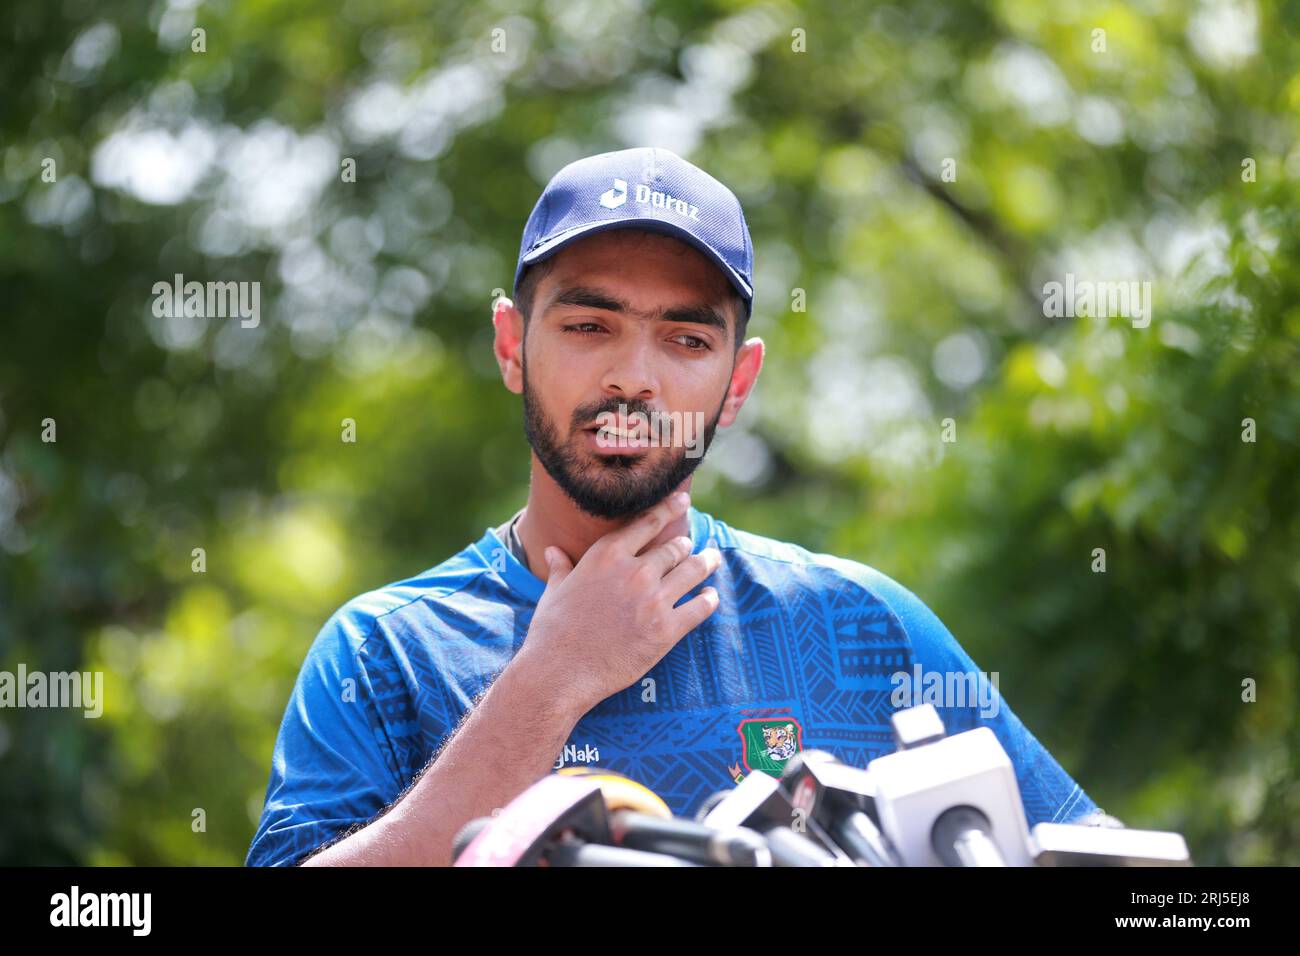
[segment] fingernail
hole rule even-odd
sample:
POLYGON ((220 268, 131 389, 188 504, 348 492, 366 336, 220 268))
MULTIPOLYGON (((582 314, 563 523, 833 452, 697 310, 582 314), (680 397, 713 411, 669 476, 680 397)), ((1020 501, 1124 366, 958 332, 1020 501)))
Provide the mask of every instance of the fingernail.
POLYGON ((677 507, 686 507, 689 503, 690 497, 688 492, 683 491, 676 494, 675 499, 675 503, 677 507))

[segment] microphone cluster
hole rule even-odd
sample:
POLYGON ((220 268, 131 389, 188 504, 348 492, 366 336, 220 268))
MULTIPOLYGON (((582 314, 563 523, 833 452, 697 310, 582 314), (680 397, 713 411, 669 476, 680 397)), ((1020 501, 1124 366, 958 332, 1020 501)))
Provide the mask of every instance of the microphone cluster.
POLYGON ((610 771, 570 768, 541 779, 494 816, 470 821, 457 836, 452 850, 455 866, 661 866, 804 867, 843 866, 1163 866, 1192 865, 1184 837, 1172 832, 1132 830, 1104 814, 1091 825, 1041 823, 1029 828, 1010 758, 987 726, 948 737, 932 704, 898 711, 891 717, 897 751, 874 759, 864 768, 850 766, 825 751, 802 751, 786 761, 780 780, 762 772, 748 775, 733 789, 717 793, 704 802, 694 820, 674 817, 662 800, 642 785, 610 771))

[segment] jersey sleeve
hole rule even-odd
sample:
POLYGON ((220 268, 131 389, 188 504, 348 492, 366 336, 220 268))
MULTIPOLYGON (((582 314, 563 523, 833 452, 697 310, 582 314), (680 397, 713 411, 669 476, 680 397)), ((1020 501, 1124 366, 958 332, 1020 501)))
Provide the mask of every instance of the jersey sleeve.
POLYGON ((1099 809, 1096 804, 1031 733, 1003 699, 995 681, 984 676, 938 617, 913 593, 885 575, 871 571, 871 588, 890 605, 903 623, 922 674, 935 673, 946 681, 948 674, 975 675, 965 681, 968 688, 980 684, 976 692, 967 694, 962 707, 947 699, 944 706, 936 706, 950 735, 982 726, 991 728, 1012 761, 1030 828, 1040 822, 1079 823, 1099 809))
POLYGON ((367 822, 397 798, 401 789, 390 744, 376 705, 370 680, 357 651, 366 636, 364 615, 354 619, 344 609, 334 615, 318 634, 301 667, 279 729, 261 818, 244 863, 249 866, 296 865, 312 851, 354 824, 367 822))

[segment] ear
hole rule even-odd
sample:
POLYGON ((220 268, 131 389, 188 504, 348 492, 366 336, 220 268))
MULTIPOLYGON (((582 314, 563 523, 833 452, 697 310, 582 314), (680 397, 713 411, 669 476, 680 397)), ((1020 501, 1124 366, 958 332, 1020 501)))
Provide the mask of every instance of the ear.
POLYGON ((718 421, 718 427, 725 428, 733 423, 756 382, 763 363, 765 348, 761 338, 754 337, 747 340, 738 350, 726 397, 718 421))
POLYGON ((493 349, 506 387, 515 394, 523 394, 522 364, 523 358, 523 317, 510 299, 503 296, 495 301, 492 321, 495 329, 493 349))

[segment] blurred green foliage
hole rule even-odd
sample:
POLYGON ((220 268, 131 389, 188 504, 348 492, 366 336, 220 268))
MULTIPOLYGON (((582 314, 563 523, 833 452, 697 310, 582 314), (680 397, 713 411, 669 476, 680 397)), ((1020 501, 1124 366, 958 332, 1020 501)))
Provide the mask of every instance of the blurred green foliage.
POLYGON ((1180 829, 1201 863, 1300 863, 1300 727, 1296 637, 1300 604, 1300 348, 1300 17, 1294 5, 915 0, 894 5, 691 3, 164 2, 8 0, 0 23, 0 668, 106 671, 104 717, 59 710, 0 710, 0 863, 240 863, 262 803, 273 739, 301 657, 326 616, 349 596, 440 562, 522 503, 528 468, 518 398, 502 388, 490 350, 490 301, 510 284, 521 228, 545 180, 565 162, 600 150, 653 142, 688 156, 739 193, 755 239, 758 290, 751 330, 770 350, 756 395, 698 472, 695 503, 735 526, 865 561, 906 583, 935 609, 1030 727, 1103 807, 1134 826, 1180 829), (179 272, 188 279, 262 282, 262 322, 153 317, 151 287, 179 272), (1153 282, 1153 319, 1044 318, 1042 285, 1065 276, 1153 282), (340 442, 341 419, 356 419, 357 444, 340 442), (57 443, 40 440, 44 419, 56 420, 57 443))

